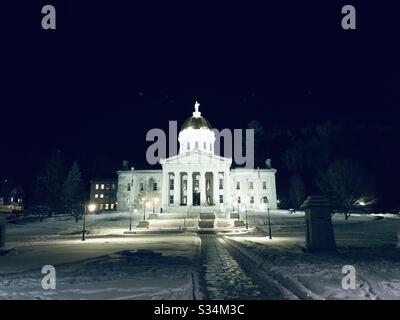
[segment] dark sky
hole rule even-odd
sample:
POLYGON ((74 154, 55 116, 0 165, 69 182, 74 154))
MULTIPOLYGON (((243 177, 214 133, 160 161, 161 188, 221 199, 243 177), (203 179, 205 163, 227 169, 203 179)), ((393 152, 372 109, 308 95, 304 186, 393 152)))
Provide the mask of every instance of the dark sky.
POLYGON ((1 38, 0 100, 2 141, 0 175, 22 176, 37 169, 44 154, 54 149, 61 149, 72 158, 79 153, 97 153, 119 162, 127 158, 136 168, 145 167, 146 132, 153 127, 167 128, 168 120, 178 120, 179 124, 192 113, 195 99, 201 102, 200 112, 217 128, 243 128, 250 119, 257 119, 267 126, 274 124, 297 126, 344 118, 356 121, 397 124, 400 77, 398 48, 400 24, 394 1, 240 1, 209 1, 4 1, 0 4, 1 38), (357 31, 344 31, 341 27, 341 9, 344 4, 355 4, 357 11, 357 31), (41 6, 52 3, 57 8, 57 31, 41 30, 41 6))

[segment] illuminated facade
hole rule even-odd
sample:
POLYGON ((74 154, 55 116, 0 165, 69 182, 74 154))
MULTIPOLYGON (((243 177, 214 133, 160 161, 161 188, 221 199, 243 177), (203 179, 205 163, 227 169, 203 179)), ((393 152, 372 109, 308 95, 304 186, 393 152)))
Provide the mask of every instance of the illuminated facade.
POLYGON ((118 210, 140 209, 145 205, 158 211, 162 209, 171 209, 183 206, 206 206, 213 207, 217 210, 226 211, 242 206, 255 209, 276 208, 277 204, 275 178, 276 169, 253 169, 241 168, 231 169, 232 159, 216 155, 214 151, 215 134, 208 120, 201 116, 197 102, 192 117, 188 118, 184 123, 178 137, 179 145, 179 153, 174 156, 160 160, 162 170, 124 170, 118 172, 118 210))

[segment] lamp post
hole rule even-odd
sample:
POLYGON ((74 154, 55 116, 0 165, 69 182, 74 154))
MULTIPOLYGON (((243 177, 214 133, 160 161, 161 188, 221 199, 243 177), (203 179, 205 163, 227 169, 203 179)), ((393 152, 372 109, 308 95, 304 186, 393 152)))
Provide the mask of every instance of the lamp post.
POLYGON ((242 208, 244 205, 245 209, 245 222, 246 230, 248 230, 248 214, 247 216, 248 210, 247 205, 248 204, 244 203, 242 204, 242 208))
POLYGON ((85 203, 84 209, 83 222, 82 237, 81 241, 85 241, 85 235, 86 219, 86 215, 88 209, 90 213, 91 212, 95 211, 96 207, 96 205, 94 204, 87 204, 85 203))
POLYGON ((269 239, 272 239, 271 230, 271 226, 270 213, 270 209, 268 197, 266 197, 267 201, 267 209, 268 219, 269 235, 269 239))
POLYGON ((143 204, 143 214, 144 220, 143 218, 144 222, 146 219, 146 215, 145 217, 146 211, 146 199, 145 197, 141 197, 143 198, 141 199, 143 204))

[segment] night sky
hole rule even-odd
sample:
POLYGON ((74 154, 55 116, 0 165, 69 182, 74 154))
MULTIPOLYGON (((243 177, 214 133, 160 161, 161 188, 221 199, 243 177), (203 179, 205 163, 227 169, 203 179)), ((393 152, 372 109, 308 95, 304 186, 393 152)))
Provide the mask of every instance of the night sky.
POLYGON ((149 143, 145 141, 145 134, 152 128, 167 128, 169 120, 177 120, 180 125, 192 113, 195 100, 201 101, 200 112, 217 128, 245 128, 249 120, 258 119, 266 125, 278 124, 296 127, 344 118, 353 121, 397 125, 400 99, 399 30, 398 12, 391 1, 270 1, 217 1, 210 2, 196 1, 4 1, 0 4, 1 60, 0 112, 2 137, 0 176, 12 176, 21 181, 39 169, 45 155, 55 149, 60 149, 71 159, 98 153, 119 164, 126 158, 135 168, 146 168, 145 151, 149 143), (41 28, 41 6, 52 3, 57 9, 57 30, 47 32, 41 28), (357 10, 357 31, 346 31, 341 28, 341 7, 346 4, 354 4, 357 10))

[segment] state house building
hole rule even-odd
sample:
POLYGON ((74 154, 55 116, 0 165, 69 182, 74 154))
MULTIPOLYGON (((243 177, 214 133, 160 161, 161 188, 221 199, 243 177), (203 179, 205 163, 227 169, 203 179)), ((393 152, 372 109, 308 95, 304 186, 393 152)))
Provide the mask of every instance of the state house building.
POLYGON ((209 121, 203 117, 199 111, 199 105, 196 101, 195 110, 192 116, 185 121, 178 136, 179 146, 179 154, 159 161, 161 162, 162 170, 138 170, 134 169, 118 171, 118 190, 117 194, 118 210, 130 210, 134 208, 141 209, 144 205, 155 208, 172 211, 176 208, 183 206, 214 206, 216 210, 226 211, 245 205, 249 208, 264 210, 268 206, 272 209, 277 208, 277 203, 275 179, 276 170, 272 168, 262 169, 237 168, 231 169, 232 159, 215 155, 214 150, 215 134, 209 121))

